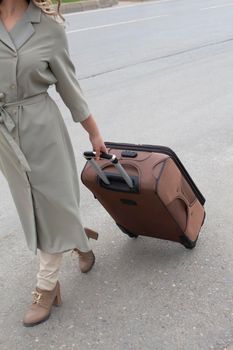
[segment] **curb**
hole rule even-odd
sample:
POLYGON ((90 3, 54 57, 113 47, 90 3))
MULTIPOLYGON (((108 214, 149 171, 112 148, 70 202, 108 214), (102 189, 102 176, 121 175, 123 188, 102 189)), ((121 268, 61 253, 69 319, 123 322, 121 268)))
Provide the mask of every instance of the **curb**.
POLYGON ((109 7, 113 6, 118 4, 118 0, 86 0, 84 1, 80 1, 76 3, 61 4, 61 8, 60 6, 61 12, 63 14, 68 13, 77 12, 95 9, 109 7))

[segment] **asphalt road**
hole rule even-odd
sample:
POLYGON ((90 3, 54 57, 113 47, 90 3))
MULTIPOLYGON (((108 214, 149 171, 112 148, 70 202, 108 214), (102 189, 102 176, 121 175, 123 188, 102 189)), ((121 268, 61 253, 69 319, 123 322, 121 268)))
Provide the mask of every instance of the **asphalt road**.
MULTIPOLYGON (((28 251, 14 205, 5 180, 0 174, 1 199, 0 204, 0 349, 29 350, 33 349, 122 350, 224 350, 233 342, 233 259, 232 217, 233 199, 233 97, 233 4, 232 0, 173 0, 144 2, 67 15, 67 30, 72 58, 75 63, 79 80, 94 115, 106 141, 129 142, 166 145, 174 149, 180 157, 207 199, 206 206, 207 218, 196 247, 193 251, 187 251, 180 245, 145 237, 132 240, 121 233, 109 216, 81 183, 81 191, 83 222, 100 231, 100 240, 92 244, 96 255, 96 265, 88 275, 81 275, 76 261, 66 254, 63 261, 60 278, 62 288, 63 306, 54 310, 49 321, 32 329, 22 327, 21 318, 31 298, 31 292, 35 286, 38 263, 37 258, 28 251)), ((79 173, 84 165, 81 152, 90 149, 88 136, 81 126, 73 122, 70 113, 52 88, 51 93, 61 108, 74 146, 79 173)))

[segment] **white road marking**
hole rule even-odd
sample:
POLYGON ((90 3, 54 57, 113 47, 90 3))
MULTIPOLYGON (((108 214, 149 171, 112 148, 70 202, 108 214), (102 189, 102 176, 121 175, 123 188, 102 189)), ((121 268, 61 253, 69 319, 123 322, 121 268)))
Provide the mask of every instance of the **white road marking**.
POLYGON ((114 23, 98 26, 88 27, 74 30, 68 31, 65 33, 69 34, 78 32, 91 30, 95 29, 99 29, 108 27, 117 26, 124 24, 136 23, 139 22, 155 19, 164 17, 168 17, 170 15, 159 15, 157 16, 147 17, 134 20, 127 21, 114 23))
POLYGON ((233 3, 229 3, 229 4, 218 5, 204 8, 199 9, 202 11, 212 9, 216 9, 220 8, 229 7, 233 6, 233 3))
POLYGON ((174 0, 170 0, 152 1, 153 0, 145 2, 134 4, 135 3, 128 5, 121 5, 123 6, 117 5, 112 7, 93 9, 95 10, 89 10, 77 12, 72 13, 64 14, 65 17, 68 17, 90 13, 103 11, 107 11, 123 9, 129 7, 134 7, 150 5, 155 5, 170 2, 174 2, 174 0))

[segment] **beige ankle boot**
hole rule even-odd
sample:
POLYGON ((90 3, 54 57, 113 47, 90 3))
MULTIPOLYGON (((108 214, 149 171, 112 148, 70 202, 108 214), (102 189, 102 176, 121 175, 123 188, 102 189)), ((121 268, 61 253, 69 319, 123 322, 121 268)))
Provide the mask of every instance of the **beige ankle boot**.
MULTIPOLYGON (((85 252, 80 251, 78 248, 76 248, 72 251, 78 254, 79 258, 79 266, 82 273, 86 273, 91 270, 95 262, 95 256, 92 250, 85 252)), ((84 228, 85 230, 86 236, 87 234, 88 239, 91 238, 97 240, 98 238, 98 233, 88 228, 84 228)))
POLYGON ((46 290, 43 290, 37 287, 35 292, 32 292, 33 296, 33 302, 24 316, 23 321, 23 325, 27 327, 31 327, 36 325, 45 321, 50 317, 52 306, 57 306, 61 305, 60 285, 58 281, 54 289, 50 291, 46 290))

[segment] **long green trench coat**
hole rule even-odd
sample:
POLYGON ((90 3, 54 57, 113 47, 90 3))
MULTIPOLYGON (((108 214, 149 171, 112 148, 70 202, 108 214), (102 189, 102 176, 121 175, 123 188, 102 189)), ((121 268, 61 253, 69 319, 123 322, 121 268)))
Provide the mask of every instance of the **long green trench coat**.
POLYGON ((76 77, 75 69, 69 55, 68 43, 64 26, 42 12, 31 0, 22 17, 9 33, 0 19, 0 169, 7 181, 25 234, 27 245, 37 255, 37 248, 49 253, 63 252, 77 247, 83 251, 91 250, 81 221, 79 205, 80 198, 78 177, 74 153, 69 135, 61 113, 57 105, 47 92, 49 86, 54 84, 62 99, 70 111, 74 122, 79 122, 84 120, 89 116, 90 112, 82 91, 76 77))

